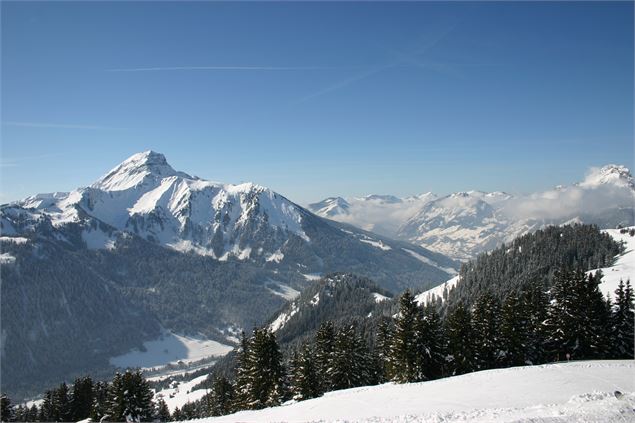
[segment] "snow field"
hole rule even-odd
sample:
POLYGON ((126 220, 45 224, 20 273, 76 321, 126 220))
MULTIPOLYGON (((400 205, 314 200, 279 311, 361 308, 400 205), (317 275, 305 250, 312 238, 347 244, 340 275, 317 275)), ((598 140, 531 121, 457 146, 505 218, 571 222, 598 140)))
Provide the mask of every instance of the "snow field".
POLYGON ((319 398, 256 411, 244 411, 227 416, 197 420, 209 423, 232 422, 465 422, 519 422, 635 421, 635 363, 630 360, 585 361, 490 370, 426 382, 399 385, 390 383, 382 385, 331 392, 319 398), (621 399, 615 398, 614 391, 625 393, 621 399))

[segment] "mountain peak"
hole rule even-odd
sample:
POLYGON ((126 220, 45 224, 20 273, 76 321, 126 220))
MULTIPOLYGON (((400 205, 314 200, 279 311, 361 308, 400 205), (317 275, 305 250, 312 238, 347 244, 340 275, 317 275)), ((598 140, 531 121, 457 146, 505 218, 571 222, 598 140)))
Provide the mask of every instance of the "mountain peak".
POLYGON ((577 185, 582 187, 589 188, 597 187, 602 185, 611 184, 620 187, 626 187, 635 188, 635 183, 629 169, 622 165, 610 164, 599 168, 593 167, 582 182, 577 185))
POLYGON ((175 171, 168 163, 164 155, 151 150, 147 150, 133 155, 114 168, 98 181, 91 186, 106 191, 122 191, 132 188, 149 180, 160 180, 167 177, 174 176, 178 176, 193 179, 192 177, 184 173, 175 171))

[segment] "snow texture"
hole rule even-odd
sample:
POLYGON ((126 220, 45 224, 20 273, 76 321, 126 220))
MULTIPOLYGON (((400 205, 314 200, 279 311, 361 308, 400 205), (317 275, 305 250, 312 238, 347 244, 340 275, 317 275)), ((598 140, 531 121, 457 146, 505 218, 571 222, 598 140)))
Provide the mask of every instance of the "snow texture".
POLYGON ((460 422, 524 422, 635 421, 635 363, 631 360, 585 361, 482 371, 428 382, 400 385, 390 384, 331 392, 320 398, 295 403, 291 402, 279 407, 255 411, 244 411, 228 416, 198 420, 207 423, 234 422, 460 422), (616 390, 624 394, 619 400, 614 394, 616 390))

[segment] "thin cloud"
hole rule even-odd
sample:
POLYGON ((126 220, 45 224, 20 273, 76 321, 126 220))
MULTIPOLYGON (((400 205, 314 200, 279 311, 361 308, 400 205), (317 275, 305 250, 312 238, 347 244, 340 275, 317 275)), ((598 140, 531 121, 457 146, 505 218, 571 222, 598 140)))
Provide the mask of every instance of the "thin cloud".
POLYGON ((74 124, 40 123, 42 122, 26 122, 6 121, 2 122, 2 126, 22 127, 33 128, 67 129, 94 130, 117 130, 123 128, 118 128, 103 126, 92 125, 74 124))
POLYGON ((2 157, 0 160, 0 168, 19 167, 21 163, 34 161, 48 159, 62 156, 67 153, 49 153, 51 154, 46 154, 30 156, 16 157, 12 158, 2 157))
POLYGON ((415 57, 421 55, 436 45, 454 29, 455 25, 452 25, 437 35, 428 40, 421 47, 416 50, 411 52, 407 55, 400 54, 400 58, 393 62, 383 65, 374 67, 351 77, 340 81, 330 86, 301 98, 297 103, 302 103, 346 87, 352 84, 379 73, 390 68, 401 66, 406 62, 410 63, 414 62, 417 63, 415 57))
POLYGON ((323 70, 342 69, 338 67, 318 66, 176 66, 174 67, 158 67, 136 68, 130 68, 108 69, 107 72, 144 72, 167 71, 196 71, 201 70, 224 71, 230 70, 247 71, 291 71, 314 70, 323 70))
POLYGON ((321 90, 306 96, 300 99, 298 103, 301 103, 343 88, 354 83, 367 78, 380 72, 388 68, 395 66, 395 64, 389 64, 378 67, 373 68, 349 78, 338 82, 332 85, 321 90))

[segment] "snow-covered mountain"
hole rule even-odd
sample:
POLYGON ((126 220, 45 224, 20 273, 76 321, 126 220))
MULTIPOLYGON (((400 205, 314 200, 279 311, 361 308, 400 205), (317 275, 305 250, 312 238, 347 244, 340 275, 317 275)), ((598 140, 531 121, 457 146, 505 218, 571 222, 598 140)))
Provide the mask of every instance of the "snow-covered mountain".
POLYGON ((331 197, 317 203, 309 204, 307 208, 317 215, 341 222, 348 223, 368 231, 394 238, 400 226, 423 206, 438 197, 434 194, 429 192, 416 196, 401 198, 390 195, 370 195, 363 197, 345 198, 339 197, 331 197))
MULTIPOLYGON (((308 267, 306 273, 328 271, 320 266, 311 266, 305 261, 322 263, 326 258, 321 250, 325 232, 333 232, 334 228, 303 208, 267 188, 251 183, 235 185, 208 181, 174 170, 163 155, 150 150, 131 156, 90 186, 67 193, 40 194, 3 206, 0 211, 0 226, 3 234, 25 236, 36 231, 37 222, 48 221, 53 228, 59 231, 72 224, 79 225, 82 240, 89 249, 114 249, 121 234, 132 234, 162 246, 183 252, 190 252, 224 261, 231 259, 274 265, 296 265, 301 261, 308 267), (299 260, 297 256, 306 253, 312 260, 299 260), (320 239, 311 240, 311 233, 320 239)), ((344 238, 360 246, 373 246, 384 255, 399 255, 414 263, 412 255, 397 247, 393 249, 375 235, 344 228, 336 228, 337 237, 344 238)), ((345 212, 348 205, 344 199, 326 199, 321 209, 324 214, 345 212)), ((361 201, 397 203, 403 201, 396 198, 373 196, 361 201)), ((438 269, 453 267, 452 263, 439 264, 438 269)), ((430 257, 435 263, 440 260, 430 257)))
POLYGON ((67 193, 40 194, 0 207, 0 277, 2 281, 2 371, 4 387, 18 396, 39 385, 109 366, 109 360, 158 337, 165 331, 231 343, 237 330, 259 324, 316 278, 330 272, 351 272, 373 278, 381 288, 397 293, 406 288, 425 289, 448 279, 457 270, 458 262, 410 243, 393 240, 347 225, 319 217, 269 189, 252 183, 235 185, 210 182, 172 169, 163 155, 150 151, 133 155, 90 186, 67 193), (52 355, 61 365, 50 365, 52 355))
POLYGON ((524 195, 515 196, 502 192, 491 192, 471 191, 455 193, 440 198, 429 192, 420 196, 393 200, 389 203, 364 200, 378 196, 368 196, 361 199, 339 199, 348 204, 346 213, 339 213, 337 209, 332 209, 328 215, 310 204, 309 208, 319 215, 377 232, 389 237, 415 243, 459 260, 467 260, 502 243, 551 224, 580 223, 594 223, 604 228, 635 224, 635 185, 632 175, 626 167, 618 165, 608 165, 600 168, 592 168, 581 182, 568 186, 559 186, 551 190, 524 195))
MULTIPOLYGON (((231 256, 241 259, 256 257, 266 260, 281 260, 283 255, 278 251, 291 236, 310 241, 302 228, 302 217, 306 212, 285 198, 264 187, 253 184, 228 185, 206 181, 174 170, 160 153, 149 151, 131 156, 89 187, 79 189, 67 194, 39 195, 14 203, 23 209, 48 216, 55 227, 71 222, 78 223, 90 216, 120 231, 130 232, 147 239, 180 251, 191 251, 224 260, 231 256)), ((114 241, 108 232, 96 228, 85 230, 82 235, 91 247, 103 247, 114 241)), ((9 234, 15 230, 10 221, 3 219, 3 232, 9 234)))

